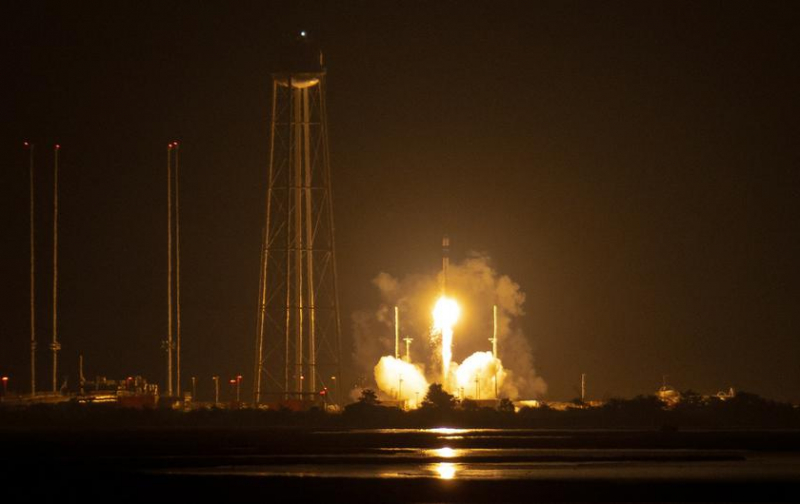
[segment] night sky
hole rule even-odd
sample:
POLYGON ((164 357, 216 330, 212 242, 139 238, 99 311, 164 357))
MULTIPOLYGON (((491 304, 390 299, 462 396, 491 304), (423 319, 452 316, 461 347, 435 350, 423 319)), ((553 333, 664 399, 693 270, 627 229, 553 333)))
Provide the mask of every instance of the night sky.
POLYGON ((160 345, 166 330, 166 145, 181 141, 183 375, 199 377, 199 392, 209 397, 212 375, 252 377, 261 230, 268 158, 271 80, 283 41, 304 29, 322 45, 328 69, 328 104, 345 358, 350 355, 351 314, 378 306, 378 292, 371 280, 383 270, 396 276, 437 270, 442 234, 449 234, 454 262, 473 250, 488 253, 499 273, 509 275, 527 295, 522 326, 532 345, 537 372, 549 385, 548 399, 569 399, 577 396, 581 371, 588 374, 591 399, 654 392, 665 374, 674 387, 709 393, 732 386, 778 399, 800 401, 800 176, 798 172, 798 10, 795 2, 563 2, 13 2, 5 3, 0 14, 0 182, 2 314, 0 321, 0 373, 11 376, 10 388, 28 390, 28 177, 22 141, 36 143, 39 389, 49 389, 51 320, 52 144, 60 142, 59 333, 62 369, 75 386, 80 351, 89 377, 141 375, 163 384, 165 361, 160 345))

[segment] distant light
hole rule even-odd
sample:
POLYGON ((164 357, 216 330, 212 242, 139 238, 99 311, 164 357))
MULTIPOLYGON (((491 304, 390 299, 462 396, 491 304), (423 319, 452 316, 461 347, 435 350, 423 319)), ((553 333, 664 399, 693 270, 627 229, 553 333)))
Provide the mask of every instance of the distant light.
POLYGON ((55 149, 58 149, 56 150, 60 149, 60 145, 58 144, 56 144, 55 147, 55 149))
POLYGON ((230 382, 230 384, 235 384, 236 382, 236 380, 235 379, 231 379, 230 382))
POLYGON ((3 376, 2 379, 3 382, 8 382, 9 378, 7 376, 3 376))
POLYGON ((300 34, 301 37, 306 37, 306 33, 305 31, 301 31, 300 34))
POLYGON ((26 147, 28 147, 30 145, 29 142, 26 141, 22 144, 26 147))

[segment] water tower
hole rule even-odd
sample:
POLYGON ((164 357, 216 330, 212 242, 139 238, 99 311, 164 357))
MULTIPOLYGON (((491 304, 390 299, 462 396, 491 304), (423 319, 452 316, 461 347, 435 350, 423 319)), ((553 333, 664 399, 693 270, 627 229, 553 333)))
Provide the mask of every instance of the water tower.
POLYGON ((254 376, 254 399, 256 403, 281 399, 310 399, 320 393, 339 395, 341 331, 339 313, 325 90, 326 72, 321 52, 304 32, 286 49, 278 72, 272 74, 272 110, 270 134, 270 156, 261 260, 254 376))

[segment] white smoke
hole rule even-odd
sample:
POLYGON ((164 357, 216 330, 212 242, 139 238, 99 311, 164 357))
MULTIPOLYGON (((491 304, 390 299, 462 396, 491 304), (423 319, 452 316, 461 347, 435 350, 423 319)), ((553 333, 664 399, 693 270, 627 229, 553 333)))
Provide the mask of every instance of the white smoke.
MULTIPOLYGON (((501 396, 513 398, 536 398, 545 393, 547 388, 545 381, 535 373, 530 344, 514 321, 524 313, 522 307, 526 297, 518 284, 505 275, 500 275, 491 267, 489 258, 482 254, 472 253, 460 263, 452 263, 448 271, 448 295, 457 301, 461 309, 461 315, 454 329, 453 346, 453 362, 465 359, 455 372, 463 366, 467 366, 463 373, 471 373, 472 390, 465 386, 465 395, 471 398, 474 394, 476 372, 479 377, 480 396, 485 398, 494 397, 494 368, 498 373, 498 388, 501 396), (491 346, 489 339, 492 335, 492 305, 498 305, 498 355, 500 362, 495 361, 488 351, 489 362, 485 357, 475 357, 476 352, 484 355, 491 346)), ((398 306, 400 311, 401 338, 408 336, 414 338, 411 347, 411 361, 419 364, 416 369, 430 371, 426 378, 431 382, 441 382, 441 359, 437 340, 431 337, 431 312, 437 299, 441 295, 439 273, 406 275, 400 279, 382 271, 373 281, 380 293, 381 303, 373 312, 359 311, 353 315, 354 343, 354 361, 361 370, 364 378, 372 374, 373 366, 383 356, 394 355, 394 306, 398 306)), ((390 384, 388 390, 378 382, 379 387, 387 395, 398 386, 390 384)), ((380 363, 373 370, 377 373, 380 363)))
POLYGON ((476 352, 467 358, 457 366, 455 373, 457 392, 463 397, 475 399, 495 398, 495 380, 497 385, 498 395, 503 389, 506 373, 500 360, 493 357, 492 352, 476 352))
POLYGON ((374 376, 380 390, 391 399, 405 401, 410 408, 416 408, 425 396, 428 389, 428 382, 425 377, 422 367, 390 356, 383 356, 375 367, 374 376))

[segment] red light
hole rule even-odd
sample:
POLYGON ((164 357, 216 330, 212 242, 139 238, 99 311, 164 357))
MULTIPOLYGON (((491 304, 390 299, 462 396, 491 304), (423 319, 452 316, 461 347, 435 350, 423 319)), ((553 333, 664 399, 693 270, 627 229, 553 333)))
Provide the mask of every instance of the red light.
POLYGON ((60 145, 58 144, 56 144, 55 147, 56 150, 60 149, 60 145))
POLYGON ((4 376, 3 378, 2 376, 2 381, 5 382, 6 382, 10 379, 6 376, 4 376))
POLYGON ((28 147, 30 145, 29 142, 26 141, 22 144, 26 147, 28 147))
POLYGON ((235 384, 236 382, 236 380, 232 379, 230 380, 230 384, 235 384))

